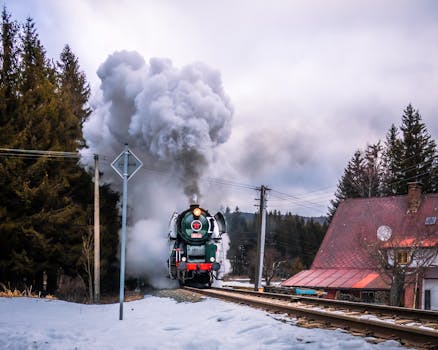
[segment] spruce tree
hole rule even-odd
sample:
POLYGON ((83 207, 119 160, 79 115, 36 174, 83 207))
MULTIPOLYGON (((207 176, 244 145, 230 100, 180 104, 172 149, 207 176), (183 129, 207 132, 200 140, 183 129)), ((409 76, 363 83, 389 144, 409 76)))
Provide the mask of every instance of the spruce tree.
MULTIPOLYGON (((52 293, 56 289, 60 271, 73 277, 80 275, 84 280, 82 241, 88 235, 92 224, 93 186, 90 175, 77 165, 77 159, 55 158, 27 153, 2 153, 0 159, 0 282, 19 288, 25 285, 41 290, 43 273, 48 275, 48 291, 52 293)), ((84 75, 79 68, 78 60, 67 45, 62 52, 59 64, 55 67, 47 58, 33 21, 29 18, 21 28, 4 9, 2 15, 0 64, 0 128, 2 140, 0 147, 27 150, 76 152, 83 145, 82 124, 90 113, 88 105, 89 88, 84 75)), ((101 191, 101 233, 102 237, 101 260, 103 291, 113 284, 117 272, 115 266, 119 224, 116 206, 117 195, 104 185, 101 191)))
POLYGON ((402 140, 399 137, 398 130, 393 123, 386 136, 385 143, 385 148, 383 154, 383 170, 384 168, 380 189, 382 196, 391 196, 403 192, 401 191, 404 174, 402 170, 403 156, 402 140))
POLYGON ((67 126, 66 137, 72 140, 76 139, 76 143, 75 147, 84 147, 85 144, 81 136, 83 123, 87 120, 92 110, 88 107, 88 100, 90 96, 90 87, 86 80, 85 74, 80 69, 78 59, 67 44, 60 55, 60 60, 57 64, 58 68, 58 73, 60 88, 60 97, 65 105, 65 112, 71 113, 73 117, 71 124, 67 126))
POLYGON ((365 151, 364 157, 365 161, 364 172, 365 187, 364 196, 367 197, 373 197, 381 195, 379 191, 383 172, 382 163, 382 147, 379 140, 376 144, 368 145, 365 151))
POLYGON ((433 168, 431 176, 431 186, 432 184, 431 191, 433 193, 437 193, 438 191, 438 158, 437 156, 433 165, 433 168))
POLYGON ((402 119, 402 125, 400 128, 403 134, 402 151, 402 172, 403 176, 400 182, 401 186, 400 191, 401 195, 407 193, 407 182, 417 181, 422 183, 424 192, 432 192, 434 187, 431 177, 437 157, 436 148, 436 143, 431 137, 418 111, 413 108, 410 103, 405 110, 402 119))
MULTIPOLYGON (((2 16, 1 33, 0 70, 0 147, 7 148, 12 148, 13 144, 17 137, 16 129, 17 111, 16 113, 18 92, 17 91, 19 49, 18 44, 18 35, 19 27, 17 23, 11 20, 10 14, 3 7, 2 16)), ((14 265, 12 261, 13 254, 20 255, 20 252, 17 253, 20 239, 15 233, 19 228, 19 224, 16 219, 19 215, 21 204, 17 197, 16 190, 13 185, 17 177, 21 176, 21 165, 24 160, 11 157, 4 156, 0 158, 0 278, 12 274, 14 265)), ((21 264, 17 258, 17 265, 27 265, 27 259, 23 257, 21 264)))
POLYGON ((348 198, 365 197, 365 191, 364 181, 365 177, 365 160, 363 154, 359 149, 354 154, 354 155, 348 163, 340 180, 335 194, 335 199, 331 200, 330 203, 328 215, 329 221, 332 219, 340 202, 348 198))
POLYGON ((330 204, 328 215, 330 221, 333 216, 340 201, 348 198, 381 196, 402 195, 407 193, 408 188, 407 182, 419 181, 423 186, 423 192, 438 192, 438 160, 435 141, 431 137, 418 111, 409 104, 404 112, 400 129, 402 134, 400 138, 397 128, 393 124, 387 134, 383 149, 379 142, 374 145, 368 146, 364 153, 357 150, 348 164, 339 182, 335 197, 330 204))
MULTIPOLYGON (((44 271, 49 275, 49 288, 54 287, 58 268, 64 265, 68 266, 74 264, 71 260, 70 256, 74 249, 66 249, 65 243, 69 242, 78 233, 69 231, 69 224, 74 224, 79 216, 80 209, 71 199, 68 193, 69 189, 69 180, 65 176, 65 162, 52 160, 47 157, 39 157, 24 160, 19 171, 20 175, 13 184, 22 208, 16 208, 16 212, 21 214, 18 220, 20 227, 16 234, 20 236, 20 244, 16 253, 21 257, 28 257, 31 265, 32 275, 28 277, 33 285, 37 287, 41 285, 41 277, 44 271)), ((65 150, 62 140, 64 130, 58 128, 63 125, 62 109, 58 99, 55 72, 48 60, 32 20, 28 19, 23 27, 21 38, 21 47, 19 74, 19 97, 17 109, 18 135, 14 148, 33 150, 65 150)))
POLYGON ((16 117, 15 112, 17 101, 17 82, 18 76, 17 72, 19 49, 17 45, 17 38, 19 27, 17 23, 11 20, 11 16, 7 12, 4 7, 2 12, 1 35, 0 62, 0 145, 7 148, 11 143, 11 138, 14 133, 14 121, 16 117))

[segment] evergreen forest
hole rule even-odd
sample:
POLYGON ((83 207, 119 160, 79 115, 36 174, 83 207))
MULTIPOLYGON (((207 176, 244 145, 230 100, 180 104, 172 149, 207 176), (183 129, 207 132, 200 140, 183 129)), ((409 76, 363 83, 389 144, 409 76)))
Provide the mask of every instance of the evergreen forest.
POLYGON ((438 159, 436 143, 432 138, 419 112, 410 103, 403 111, 401 125, 398 129, 393 123, 388 131, 384 140, 366 146, 365 150, 357 150, 349 161, 339 182, 335 197, 331 202, 328 213, 329 221, 333 217, 340 202, 348 198, 360 198, 402 195, 407 194, 409 182, 416 182, 421 185, 423 193, 438 193, 438 159))
MULTIPOLYGON (((91 113, 88 103, 90 88, 79 65, 79 60, 67 44, 56 61, 48 58, 32 18, 21 24, 11 18, 5 7, 2 12, 0 58, 0 281, 3 288, 33 291, 44 294, 57 294, 65 298, 83 299, 90 296, 89 285, 92 248, 93 218, 93 179, 79 164, 78 149, 84 146, 82 126, 91 113)), ((115 289, 118 273, 117 255, 119 222, 116 204, 119 196, 103 185, 100 195, 101 217, 101 292, 115 289)))

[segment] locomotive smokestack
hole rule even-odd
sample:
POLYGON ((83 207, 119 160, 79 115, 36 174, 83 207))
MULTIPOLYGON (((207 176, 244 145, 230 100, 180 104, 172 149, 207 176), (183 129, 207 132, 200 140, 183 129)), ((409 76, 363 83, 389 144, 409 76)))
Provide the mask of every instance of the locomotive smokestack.
POLYGON ((198 198, 197 194, 193 194, 192 196, 190 205, 194 204, 198 204, 198 198))

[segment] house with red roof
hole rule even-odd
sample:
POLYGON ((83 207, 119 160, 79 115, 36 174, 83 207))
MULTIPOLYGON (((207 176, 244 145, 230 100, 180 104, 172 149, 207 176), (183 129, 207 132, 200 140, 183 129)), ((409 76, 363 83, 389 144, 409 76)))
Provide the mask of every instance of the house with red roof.
POLYGON ((301 271, 281 284, 286 287, 310 288, 324 290, 329 298, 358 300, 388 304, 393 277, 393 268, 405 269, 406 276, 403 287, 404 291, 403 306, 438 310, 438 260, 437 256, 438 246, 438 194, 422 194, 418 183, 410 183, 408 195, 401 196, 348 199, 340 203, 310 269, 301 271))

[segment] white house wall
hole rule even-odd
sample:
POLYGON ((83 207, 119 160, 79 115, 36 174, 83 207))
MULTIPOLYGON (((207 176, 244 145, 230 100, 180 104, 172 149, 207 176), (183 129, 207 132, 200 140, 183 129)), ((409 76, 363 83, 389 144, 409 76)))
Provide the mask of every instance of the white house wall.
POLYGON ((425 279, 423 280, 422 301, 422 307, 424 310, 425 304, 425 290, 430 290, 431 292, 431 308, 429 309, 433 310, 438 311, 438 279, 425 279))

